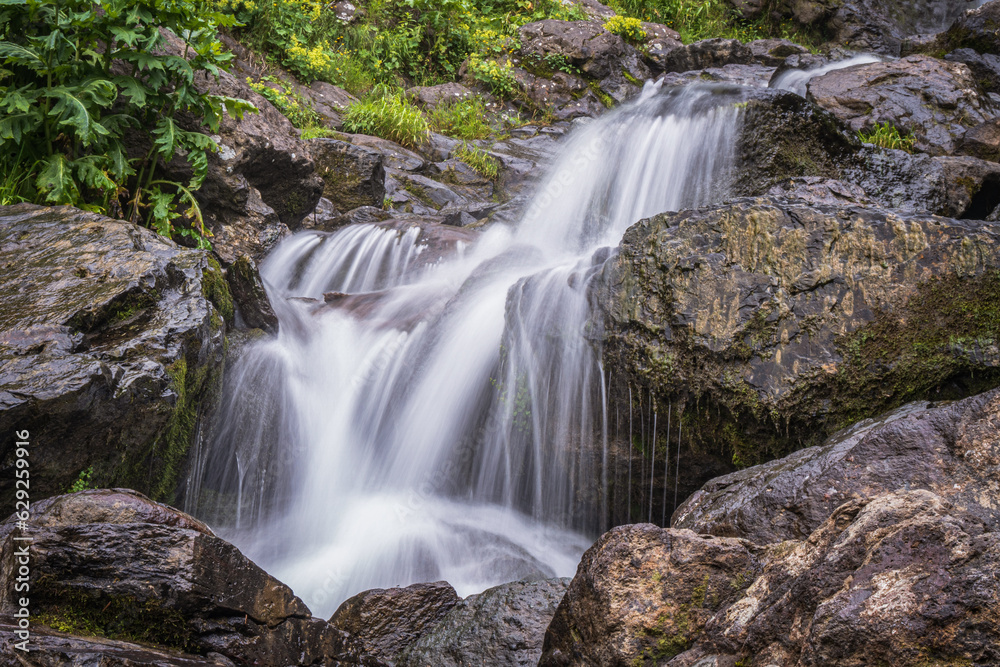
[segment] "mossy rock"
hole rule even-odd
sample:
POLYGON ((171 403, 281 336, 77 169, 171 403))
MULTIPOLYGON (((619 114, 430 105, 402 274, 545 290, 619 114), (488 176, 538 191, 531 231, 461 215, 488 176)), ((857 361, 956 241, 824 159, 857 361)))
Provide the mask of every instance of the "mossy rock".
MULTIPOLYGON (((0 396, 0 426, 3 430, 0 458, 13 469, 14 431, 28 430, 31 444, 32 501, 66 491, 85 469, 92 469, 91 486, 125 485, 171 501, 200 421, 218 388, 222 370, 226 321, 233 318, 232 298, 219 265, 204 251, 182 248, 148 230, 67 207, 17 206, 0 208, 0 245, 17 256, 18 271, 5 271, 0 278, 0 396)), ((0 497, 7 512, 13 509, 14 475, 0 480, 0 497)))
POLYGON ((635 224, 625 235, 618 257, 607 266, 597 298, 606 312, 605 365, 618 381, 612 392, 627 414, 629 386, 633 396, 652 395, 660 415, 682 407, 686 465, 696 469, 709 460, 737 467, 759 463, 818 442, 840 428, 919 398, 959 398, 1000 385, 1000 237, 989 223, 893 213, 877 209, 762 198, 745 199, 706 209, 665 214, 635 224))

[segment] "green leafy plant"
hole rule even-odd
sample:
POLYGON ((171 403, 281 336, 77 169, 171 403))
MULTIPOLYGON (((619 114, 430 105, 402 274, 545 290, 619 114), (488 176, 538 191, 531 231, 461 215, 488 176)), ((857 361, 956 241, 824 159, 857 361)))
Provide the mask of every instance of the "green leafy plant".
POLYGON ((610 32, 620 36, 627 41, 634 43, 640 43, 645 41, 647 36, 645 31, 642 27, 642 23, 638 18, 618 16, 616 15, 608 19, 604 24, 604 28, 610 32))
POLYGON ((217 25, 232 25, 232 19, 207 10, 189 0, 48 0, 4 0, 0 7, 0 153, 7 164, 13 163, 20 192, 30 180, 31 199, 39 203, 73 205, 141 221, 167 237, 187 236, 206 247, 208 234, 193 194, 207 175, 207 153, 218 149, 207 134, 182 128, 177 121, 181 113, 217 131, 224 109, 238 116, 253 106, 244 101, 203 93, 195 84, 196 73, 217 74, 230 58, 215 39, 217 25), (187 185, 158 178, 158 167, 180 156, 190 164, 193 175, 187 185), (124 143, 125 132, 134 129, 148 140, 144 155, 129 154, 124 143), (183 56, 165 53, 166 30, 175 35, 183 56))
POLYGON ((440 104, 428 112, 427 116, 430 127, 435 131, 453 137, 466 140, 483 139, 491 135, 492 129, 486 119, 488 112, 481 97, 470 97, 468 98, 440 104))
POLYGON ((412 105, 408 100, 398 95, 375 96, 353 104, 346 109, 343 121, 344 132, 366 134, 382 137, 410 147, 421 144, 429 137, 430 129, 426 119, 418 108, 412 105))
POLYGON ((903 150, 907 152, 912 152, 915 140, 915 137, 911 134, 902 135, 897 127, 888 122, 880 124, 875 122, 873 129, 869 132, 860 131, 858 134, 859 139, 864 143, 873 144, 883 148, 903 150))
POLYGON ((69 488, 68 493, 74 493, 95 488, 91 482, 93 471, 93 467, 88 467, 80 472, 79 476, 69 488))
POLYGON ((491 59, 483 59, 478 53, 474 53, 469 57, 468 64, 469 71, 476 80, 490 87, 492 93, 498 97, 507 99, 512 98, 517 90, 517 83, 513 73, 513 66, 510 58, 497 60, 491 59))
POLYGON ((499 160, 491 156, 484 150, 474 145, 464 143, 456 148, 453 153, 454 157, 466 163, 482 176, 491 180, 495 180, 499 177, 500 164, 499 160))

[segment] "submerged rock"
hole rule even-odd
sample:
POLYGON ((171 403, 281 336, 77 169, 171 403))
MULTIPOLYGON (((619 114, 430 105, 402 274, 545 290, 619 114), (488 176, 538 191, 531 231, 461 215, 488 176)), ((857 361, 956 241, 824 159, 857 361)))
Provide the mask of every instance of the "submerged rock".
POLYGON ((690 405, 688 433, 702 453, 719 452, 745 464, 761 461, 805 445, 818 444, 829 432, 921 397, 963 397, 1000 382, 995 304, 1000 303, 1000 237, 992 224, 893 212, 851 205, 810 205, 803 201, 762 198, 738 200, 724 205, 657 216, 634 225, 625 234, 617 257, 608 263, 596 297, 605 312, 605 365, 627 383, 653 391, 665 415, 668 401, 690 405))
POLYGON ((809 99, 836 116, 855 131, 872 132, 876 124, 888 123, 904 135, 913 134, 915 149, 933 155, 953 154, 968 129, 986 120, 993 113, 989 105, 983 103, 969 69, 963 64, 944 61, 921 55, 914 55, 896 61, 868 63, 832 71, 811 80, 807 85, 809 99))
MULTIPOLYGON (((228 543, 214 536, 204 524, 178 510, 159 504, 129 489, 85 491, 33 504, 26 534, 32 537, 30 587, 34 623, 105 635, 111 639, 130 639, 190 652, 220 654, 239 665, 309 665, 338 659, 343 636, 324 621, 312 618, 306 606, 284 585, 272 578, 228 543)), ((18 608, 12 583, 17 571, 14 557, 19 531, 13 516, 0 526, 0 610, 9 614, 18 608)))
POLYGON ((404 651, 397 664, 403 667, 463 667, 469 665, 489 665, 493 667, 517 667, 537 665, 542 651, 542 644, 545 632, 569 583, 569 578, 525 582, 515 582, 491 588, 478 595, 472 595, 459 602, 442 620, 404 651))
MULTIPOLYGON (((233 303, 220 266, 204 251, 184 249, 146 229, 68 207, 46 208, 27 204, 0 208, 0 246, 8 268, 0 273, 0 425, 3 460, 12 461, 16 431, 28 431, 31 448, 31 496, 34 501, 67 490, 79 476, 89 470, 91 484, 129 486, 166 500, 172 499, 190 444, 201 435, 200 416, 210 408, 222 371, 225 322, 233 318, 233 303)), ((14 471, 12 464, 0 479, 3 508, 13 509, 14 471)))

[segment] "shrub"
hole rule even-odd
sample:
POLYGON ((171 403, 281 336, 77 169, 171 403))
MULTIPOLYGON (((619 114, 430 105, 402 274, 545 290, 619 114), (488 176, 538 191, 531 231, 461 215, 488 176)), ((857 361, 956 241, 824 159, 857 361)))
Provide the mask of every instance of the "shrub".
POLYGON ((508 99, 514 96, 517 89, 517 83, 513 74, 513 67, 510 60, 487 60, 482 58, 476 52, 469 57, 468 64, 469 71, 476 80, 490 87, 492 93, 498 97, 508 99))
POLYGON ((871 132, 859 132, 858 137, 864 143, 873 144, 877 146, 889 149, 899 149, 908 152, 912 152, 915 138, 912 134, 901 135, 900 130, 888 122, 883 124, 875 123, 871 132))
POLYGON ((428 138, 430 130, 427 121, 419 109, 397 94, 369 98, 353 104, 347 108, 344 117, 344 131, 351 133, 368 134, 385 138, 410 147, 418 145, 428 138))
POLYGON ((224 108, 237 115, 253 107, 247 102, 199 92, 194 83, 195 73, 217 74, 230 58, 215 40, 218 25, 233 25, 233 21, 188 0, 103 0, 98 11, 91 0, 4 0, 0 7, 0 67, 0 157, 5 164, 13 164, 17 192, 29 194, 38 203, 69 204, 104 213, 124 213, 129 220, 145 223, 164 236, 190 236, 205 248, 207 233, 192 191, 199 187, 207 172, 207 153, 218 148, 206 134, 183 130, 174 121, 179 113, 189 114, 217 132, 224 108), (192 167, 193 177, 187 185, 157 179, 158 164, 167 162, 181 154, 192 167), (138 128, 150 142, 147 154, 130 159, 123 142, 126 129, 138 128), (163 54, 163 27, 183 40, 186 57, 163 54), (132 75, 119 74, 115 64, 120 62, 132 75))
POLYGON ((641 22, 638 18, 631 17, 613 16, 606 21, 604 25, 605 29, 612 33, 620 36, 627 41, 634 43, 644 42, 647 36, 645 31, 642 27, 641 22))
POLYGON ((453 137, 468 140, 483 139, 491 135, 492 129, 486 120, 487 110, 481 98, 477 97, 470 97, 465 99, 442 103, 428 113, 428 120, 432 129, 442 134, 453 137))

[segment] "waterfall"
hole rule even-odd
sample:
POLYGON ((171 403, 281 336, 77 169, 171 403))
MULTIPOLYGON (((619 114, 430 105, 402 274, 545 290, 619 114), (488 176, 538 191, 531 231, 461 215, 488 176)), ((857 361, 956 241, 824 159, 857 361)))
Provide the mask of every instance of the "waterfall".
POLYGON ((328 615, 345 598, 364 589, 445 579, 463 596, 515 578, 572 576, 582 553, 609 521, 608 456, 607 389, 587 288, 629 225, 651 214, 709 203, 724 195, 739 123, 741 89, 702 85, 664 91, 649 83, 637 100, 572 132, 518 225, 495 224, 476 234, 406 221, 351 226, 332 233, 302 232, 284 241, 262 265, 262 275, 280 321, 280 334, 251 344, 231 368, 214 440, 206 447, 188 487, 188 506, 272 574, 289 584, 318 615, 328 615))

